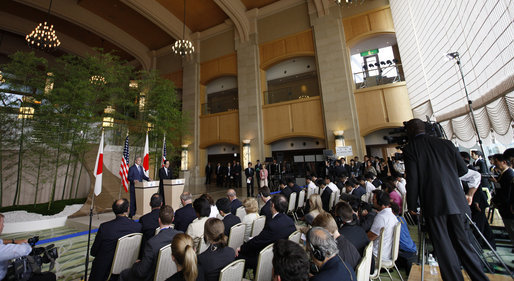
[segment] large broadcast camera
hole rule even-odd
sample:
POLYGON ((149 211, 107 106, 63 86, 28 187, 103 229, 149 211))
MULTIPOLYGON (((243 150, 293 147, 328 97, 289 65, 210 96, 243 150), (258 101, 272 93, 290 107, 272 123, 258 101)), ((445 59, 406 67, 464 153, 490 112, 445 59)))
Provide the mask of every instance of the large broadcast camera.
MULTIPOLYGON (((388 133, 392 136, 384 136, 383 138, 390 144, 398 144, 398 149, 401 149, 408 143, 409 139, 407 135, 406 124, 408 122, 403 122, 404 126, 395 128, 388 133)), ((425 131, 426 135, 441 138, 447 139, 446 135, 443 128, 438 122, 430 121, 427 115, 427 121, 424 122, 425 126, 425 131)))
POLYGON ((43 264, 50 264, 49 270, 51 271, 55 265, 55 261, 58 257, 58 253, 57 249, 53 243, 45 247, 35 247, 37 242, 39 241, 39 236, 35 236, 28 239, 28 244, 32 247, 32 251, 26 256, 17 258, 13 260, 13 270, 12 274, 8 274, 8 278, 4 280, 18 280, 23 281, 27 280, 35 273, 41 273, 41 269, 43 264))

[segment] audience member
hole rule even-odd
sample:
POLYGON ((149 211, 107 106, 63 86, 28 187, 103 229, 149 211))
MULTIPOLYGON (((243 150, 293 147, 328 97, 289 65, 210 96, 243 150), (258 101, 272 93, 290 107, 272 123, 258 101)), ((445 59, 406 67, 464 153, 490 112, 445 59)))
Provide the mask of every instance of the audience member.
POLYGON ((200 244, 200 240, 204 234, 204 225, 209 217, 211 208, 209 203, 207 199, 200 197, 193 202, 193 207, 195 211, 197 218, 190 223, 187 229, 186 233, 192 238, 194 242, 195 248, 198 248, 200 244))
POLYGON ((209 203, 210 207, 210 211, 209 218, 213 218, 218 217, 219 213, 214 201, 212 197, 208 193, 204 193, 200 198, 205 198, 209 203))
POLYGON ((262 186, 259 190, 259 194, 261 199, 265 204, 262 206, 259 214, 262 215, 266 216, 266 224, 272 219, 271 204, 271 197, 269 187, 265 186, 262 186))
POLYGON ((336 241, 328 231, 320 227, 314 227, 309 232, 307 236, 307 247, 311 257, 312 261, 319 272, 317 272, 314 276, 309 279, 312 281, 344 281, 357 280, 354 270, 343 261, 338 255, 339 252, 336 241))
POLYGON ((312 179, 311 175, 306 178, 307 190, 307 199, 309 199, 312 194, 315 194, 316 190, 316 185, 312 179))
POLYGON ((236 212, 238 208, 242 206, 242 202, 237 198, 236 192, 234 189, 231 189, 227 190, 227 197, 230 201, 230 212, 234 215, 236 215, 236 212))
POLYGON ((205 222, 204 236, 204 240, 209 245, 208 249, 199 255, 198 256, 198 265, 203 268, 206 281, 218 281, 221 269, 230 263, 235 260, 235 250, 227 246, 227 237, 224 233, 224 225, 222 221, 216 218, 210 218, 205 222))
POLYGON ((285 239, 281 239, 274 243, 273 248, 273 257, 272 261, 273 267, 273 281, 307 281, 309 278, 309 259, 304 249, 297 243, 285 239))
POLYGON ((145 246, 147 241, 154 236, 156 228, 160 227, 159 226, 159 215, 160 207, 163 205, 162 198, 158 192, 152 195, 150 201, 150 205, 152 210, 150 213, 143 215, 139 220, 140 225, 141 223, 143 236, 142 238, 140 252, 139 257, 141 257, 144 251, 145 246))
POLYGON ((243 201, 243 205, 245 209, 246 213, 246 214, 242 221, 245 225, 245 231, 244 240, 245 242, 249 240, 253 225, 254 220, 255 220, 259 217, 258 210, 258 204, 256 199, 254 198, 248 198, 243 201))
POLYGON ((298 186, 292 178, 290 178, 287 183, 289 188, 294 192, 298 193, 303 189, 299 186, 298 186))
POLYGON ((330 199, 332 192, 333 192, 331 188, 328 187, 325 183, 326 181, 322 179, 317 180, 317 184, 319 187, 321 191, 320 190, 321 197, 322 207, 326 212, 330 212, 330 207, 329 209, 330 203, 330 199))
POLYGON ((335 221, 333 217, 328 213, 324 213, 317 216, 314 220, 312 224, 313 227, 321 227, 327 230, 334 238, 337 244, 339 251, 339 255, 344 262, 348 265, 355 269, 361 257, 361 256, 353 244, 343 236, 339 232, 335 221))
POLYGON ((320 195, 316 194, 314 194, 308 199, 309 209, 309 213, 306 214, 304 219, 305 221, 308 225, 312 225, 313 220, 320 214, 325 212, 323 208, 320 195))
POLYGON ((159 233, 150 239, 146 244, 142 259, 136 261, 131 268, 122 271, 119 279, 120 281, 131 280, 137 281, 138 280, 145 280, 147 281, 154 280, 154 276, 160 249, 165 246, 170 244, 174 236, 180 232, 171 227, 174 219, 173 208, 167 204, 158 209, 158 222, 160 229, 159 233))
POLYGON ((280 194, 284 196, 288 201, 290 197, 290 196, 292 193, 293 192, 290 187, 286 184, 284 180, 280 180, 279 182, 280 194))
POLYGON ((223 223, 225 227, 225 231, 224 232, 226 236, 229 236, 231 227, 241 222, 239 217, 238 217, 230 212, 230 202, 228 198, 221 198, 216 201, 216 205, 222 218, 223 223))
POLYGON ((297 231, 294 222, 291 218, 284 214, 287 210, 288 204, 287 199, 282 195, 274 195, 271 200, 272 220, 266 225, 261 233, 243 244, 240 248, 237 254, 239 259, 246 259, 245 267, 255 269, 257 263, 257 259, 260 252, 264 247, 281 239, 287 239, 292 232, 297 231))
POLYGON ((392 248, 393 240, 394 228, 397 222, 398 222, 390 207, 390 199, 389 195, 385 192, 381 190, 373 191, 373 203, 375 208, 379 211, 375 218, 370 230, 367 234, 369 239, 374 242, 373 249, 373 255, 377 258, 379 245, 379 240, 376 238, 379 238, 381 228, 384 228, 383 236, 382 253, 382 260, 387 261, 391 261, 392 248))
POLYGON ((336 221, 340 222, 338 231, 342 235, 352 243, 360 254, 362 256, 365 248, 370 241, 362 227, 358 225, 354 215, 353 209, 351 207, 347 202, 338 202, 335 207, 335 211, 336 221))
POLYGON ((391 201, 397 204, 398 205, 400 209, 400 213, 402 213, 402 203, 403 203, 401 195, 396 189, 396 188, 392 182, 386 181, 384 184, 385 190, 389 195, 391 201))
POLYGON ((91 255, 96 258, 93 261, 89 280, 94 281, 103 281, 107 279, 112 263, 117 243, 119 238, 128 234, 141 232, 141 224, 133 221, 128 218, 127 215, 129 204, 127 199, 123 198, 115 201, 112 206, 112 209, 117 218, 101 224, 98 230, 93 244, 91 248, 91 255))
POLYGON ((500 154, 494 154, 493 157, 495 166, 499 169, 500 175, 497 181, 500 185, 500 188, 495 189, 495 194, 492 200, 494 204, 498 209, 508 233, 513 240, 514 238, 514 232, 513 234, 514 226, 514 192, 512 191, 514 184, 514 170, 510 166, 510 161, 504 155, 500 154))
POLYGON ((176 264, 177 268, 177 272, 167 279, 165 281, 204 281, 204 274, 202 268, 198 266, 197 261, 197 256, 194 247, 194 243, 192 238, 188 235, 183 233, 178 233, 180 234, 175 235, 173 239, 171 244, 172 254, 172 261, 176 264))
POLYGON ((399 247, 398 259, 396 263, 398 266, 406 269, 407 276, 409 276, 412 265, 413 262, 414 264, 417 260, 417 249, 415 244, 410 235, 409 231, 408 226, 404 217, 400 216, 400 208, 396 203, 392 202, 391 207, 393 213, 401 224, 400 240, 399 247))
POLYGON ((326 187, 329 187, 332 191, 333 192, 339 191, 338 190, 337 186, 333 183, 329 177, 328 177, 324 179, 326 187))
POLYGON ((187 232, 186 231, 190 223, 197 218, 195 211, 192 205, 192 197, 191 193, 187 192, 183 192, 180 196, 181 203, 183 207, 176 210, 174 223, 175 225, 175 229, 183 232, 187 232))

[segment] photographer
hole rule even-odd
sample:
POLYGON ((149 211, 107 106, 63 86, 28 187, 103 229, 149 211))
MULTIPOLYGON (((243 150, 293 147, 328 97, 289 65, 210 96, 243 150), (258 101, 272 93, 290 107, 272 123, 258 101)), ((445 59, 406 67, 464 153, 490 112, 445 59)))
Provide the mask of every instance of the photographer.
MULTIPOLYGON (((0 280, 3 280, 6 275, 10 260, 27 256, 32 252, 32 247, 28 243, 27 239, 16 240, 12 239, 13 240, 0 240, 0 280)), ((56 280, 56 275, 50 272, 45 273, 33 273, 28 280, 56 280)), ((3 231, 4 225, 4 215, 0 213, 0 235, 3 231)))
POLYGON ((461 263, 472 280, 488 280, 484 273, 478 256, 473 250, 469 238, 470 227, 466 220, 465 215, 469 213, 469 207, 458 176, 465 175, 468 170, 458 151, 451 141, 441 139, 427 135, 425 122, 418 119, 413 119, 405 123, 409 140, 408 144, 403 148, 405 165, 406 182, 408 209, 414 215, 418 207, 418 197, 421 206, 422 214, 425 219, 436 256, 439 261, 440 272, 443 280, 464 280, 461 271, 461 263))

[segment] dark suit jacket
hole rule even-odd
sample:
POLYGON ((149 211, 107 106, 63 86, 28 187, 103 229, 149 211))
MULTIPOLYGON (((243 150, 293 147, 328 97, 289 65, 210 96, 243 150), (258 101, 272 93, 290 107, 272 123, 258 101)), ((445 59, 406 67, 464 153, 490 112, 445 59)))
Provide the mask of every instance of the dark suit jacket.
POLYGON ((302 189, 301 187, 296 184, 294 184, 293 187, 290 188, 292 191, 293 192, 299 193, 302 189))
POLYGON ((357 280, 356 274, 353 269, 348 265, 345 266, 339 257, 336 255, 320 267, 320 272, 309 279, 311 281, 344 281, 357 280))
POLYGON ((235 252, 233 248, 227 247, 219 248, 221 247, 212 247, 212 246, 198 256, 198 263, 204 270, 205 281, 218 281, 220 272, 224 267, 235 260, 235 252))
POLYGON ((233 215, 236 215, 236 210, 240 207, 242 206, 242 202, 238 199, 237 198, 235 199, 230 202, 230 206, 231 212, 233 215))
POLYGON ((363 187, 359 185, 356 189, 354 189, 351 195, 353 195, 355 197, 360 199, 362 195, 363 195, 367 192, 366 191, 363 187))
POLYGON ((332 189, 327 186, 324 190, 322 194, 321 195, 322 206, 323 208, 326 212, 330 212, 329 207, 330 201, 330 197, 332 193, 332 189))
POLYGON ((410 141, 403 149, 404 156, 406 180, 407 200, 409 210, 416 210, 418 206, 418 197, 425 216, 431 217, 454 214, 460 214, 469 213, 469 208, 461 186, 459 177, 467 173, 468 168, 462 159, 458 150, 451 141, 430 137, 425 135, 421 135, 410 141))
POLYGON ((251 177, 252 177, 252 181, 255 174, 255 169, 253 168, 247 168, 244 170, 246 178, 251 177))
POLYGON ((285 188, 280 191, 280 195, 281 194, 285 196, 288 201, 289 199, 289 198, 292 192, 293 192, 289 186, 286 186, 285 188))
POLYGON ((167 228, 162 230, 155 236, 150 239, 145 246, 144 254, 143 255, 141 261, 134 264, 131 269, 131 280, 147 280, 145 281, 153 280, 159 252, 161 248, 171 243, 174 236, 181 232, 171 228, 167 228))
POLYGON ((511 218, 512 216, 510 208, 514 203, 514 192, 511 191, 514 186, 513 180, 514 178, 514 169, 510 168, 503 172, 498 179, 501 188, 496 189, 496 194, 493 199, 493 202, 498 206, 500 213, 502 217, 511 218))
POLYGON ((175 226, 174 229, 184 232, 186 232, 187 229, 189 225, 193 220, 197 218, 196 213, 193 208, 191 203, 175 211, 174 222, 175 226))
POLYGON ((173 173, 171 167, 168 168, 168 174, 166 174, 165 169, 164 167, 163 167, 159 169, 159 181, 160 179, 159 187, 160 191, 163 187, 163 180, 166 179, 173 179, 173 173))
POLYGON ((96 258, 93 261, 89 280, 93 281, 97 280, 102 281, 106 280, 109 274, 111 267, 117 243, 119 238, 128 234, 141 232, 141 224, 134 222, 126 217, 124 216, 117 216, 115 219, 101 224, 96 235, 94 242, 91 248, 91 255, 96 258))
POLYGON ((149 213, 144 215, 139 219, 139 223, 142 225, 142 229, 143 237, 141 244, 140 257, 144 252, 144 248, 146 244, 147 241, 154 236, 156 228, 160 226, 158 221, 159 217, 159 209, 154 209, 149 213))
POLYGON ((368 244, 370 242, 364 229, 355 222, 352 222, 348 224, 344 224, 340 229, 339 227, 339 233, 343 236, 354 245, 357 250, 362 257, 365 248, 368 244))
POLYGON ((134 165, 129 168, 128 177, 128 179, 131 185, 132 185, 134 184, 134 180, 138 180, 140 182, 144 180, 149 180, 149 178, 144 174, 142 166, 138 166, 142 168, 140 169, 138 169, 136 165, 134 165))
POLYGON ((225 231, 224 232, 227 237, 229 236, 231 227, 241 222, 240 218, 230 213, 223 218, 223 222, 225 227, 225 231))
POLYGON ((340 235, 336 240, 337 246, 339 251, 339 255, 347 265, 348 265, 353 269, 355 269, 359 262, 361 258, 361 254, 359 253, 354 245, 342 235, 340 235))
POLYGON ((262 215, 266 216, 266 225, 270 220, 271 222, 272 217, 271 206, 271 199, 267 201, 262 207, 259 214, 262 215))
POLYGON ((261 233, 243 244, 240 249, 240 253, 241 257, 255 258, 259 255, 260 251, 268 245, 277 241, 281 239, 288 239, 288 236, 296 230, 294 222, 291 218, 286 215, 282 213, 278 213, 264 228, 261 233))

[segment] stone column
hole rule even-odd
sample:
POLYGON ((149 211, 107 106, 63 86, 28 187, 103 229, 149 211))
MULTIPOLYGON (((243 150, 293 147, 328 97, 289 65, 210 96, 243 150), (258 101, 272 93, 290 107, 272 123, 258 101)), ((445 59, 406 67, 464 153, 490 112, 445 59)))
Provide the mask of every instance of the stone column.
POLYGON ((321 93, 321 98, 324 115, 326 140, 328 149, 335 150, 335 140, 333 131, 340 130, 344 130, 345 145, 351 145, 353 149, 353 154, 362 157, 364 151, 362 139, 360 136, 357 111, 353 90, 353 80, 351 74, 351 67, 349 54, 344 34, 341 11, 340 6, 333 6, 323 13, 318 13, 313 7, 313 5, 309 5, 309 11, 311 23, 313 30, 318 68, 319 82, 321 93))

